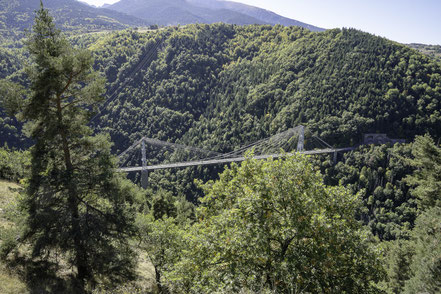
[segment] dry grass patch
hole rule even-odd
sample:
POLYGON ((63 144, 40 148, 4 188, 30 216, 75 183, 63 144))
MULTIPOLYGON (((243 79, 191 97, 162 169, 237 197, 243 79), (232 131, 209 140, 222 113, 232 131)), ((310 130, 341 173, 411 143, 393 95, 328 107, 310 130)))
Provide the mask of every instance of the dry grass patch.
MULTIPOLYGON (((11 228, 14 224, 7 218, 8 210, 10 209, 15 205, 18 194, 17 192, 20 188, 20 186, 14 183, 9 182, 0 180, 0 244, 1 242, 1 233, 3 230, 11 228)), ((17 273, 13 271, 8 269, 4 264, 0 262, 0 293, 9 294, 24 293, 29 293, 26 284, 22 280, 17 273)))

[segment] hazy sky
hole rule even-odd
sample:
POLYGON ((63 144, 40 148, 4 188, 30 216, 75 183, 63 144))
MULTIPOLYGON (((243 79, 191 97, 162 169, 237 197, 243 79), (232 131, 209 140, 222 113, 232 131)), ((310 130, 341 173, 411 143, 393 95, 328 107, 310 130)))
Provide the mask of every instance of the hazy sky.
MULTIPOLYGON (((441 0, 435 0, 235 0, 235 1, 267 9, 284 16, 317 26, 325 28, 336 28, 347 27, 354 28, 388 38, 392 40, 404 43, 410 43, 441 44, 441 0)), ((107 3, 112 4, 119 0, 82 0, 98 6, 107 3)))

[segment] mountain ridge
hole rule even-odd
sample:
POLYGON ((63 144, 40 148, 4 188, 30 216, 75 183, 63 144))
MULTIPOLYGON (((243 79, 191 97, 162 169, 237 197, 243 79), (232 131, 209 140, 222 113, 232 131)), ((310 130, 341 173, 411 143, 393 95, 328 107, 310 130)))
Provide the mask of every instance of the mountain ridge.
POLYGON ((230 1, 206 0, 207 1, 197 0, 122 0, 110 5, 105 5, 106 8, 121 12, 127 13, 143 19, 155 22, 160 25, 174 25, 179 24, 183 25, 193 23, 205 23, 209 24, 219 22, 241 25, 256 24, 269 24, 274 25, 279 24, 287 26, 296 25, 315 31, 323 31, 324 29, 308 24, 281 16, 273 12, 260 8, 230 1))
MULTIPOLYGON (((118 30, 127 28, 131 26, 147 26, 148 22, 126 14, 112 10, 100 8, 95 8, 83 2, 72 0, 44 0, 43 4, 51 13, 58 27, 66 31, 89 31, 112 30, 118 30)), ((22 38, 24 29, 29 29, 33 23, 34 13, 39 7, 39 2, 34 0, 0 0, 0 34, 5 37, 17 36, 22 38)))
POLYGON ((207 0, 186 0, 187 2, 202 6, 209 7, 226 8, 237 12, 242 13, 261 20, 266 22, 270 24, 280 24, 286 26, 300 26, 311 30, 312 31, 322 31, 325 29, 317 27, 313 25, 302 22, 279 15, 269 10, 237 2, 231 1, 207 0))

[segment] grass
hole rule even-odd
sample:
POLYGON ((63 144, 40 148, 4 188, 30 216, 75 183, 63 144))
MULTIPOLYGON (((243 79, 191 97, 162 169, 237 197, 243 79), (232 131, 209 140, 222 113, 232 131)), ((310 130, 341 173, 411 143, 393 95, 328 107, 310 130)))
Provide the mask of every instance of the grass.
MULTIPOLYGON (((7 217, 7 210, 13 205, 18 194, 17 190, 20 189, 20 186, 14 183, 9 182, 0 180, 0 232, 13 226, 13 224, 7 217)), ((7 266, 0 261, 0 293, 9 294, 23 293, 24 294, 29 292, 25 283, 20 279, 19 275, 12 270, 7 268, 7 266)))
POLYGON ((7 294, 19 294, 17 293, 24 294, 29 293, 29 292, 25 283, 19 279, 18 274, 14 273, 7 269, 4 265, 0 263, 0 293, 7 294))

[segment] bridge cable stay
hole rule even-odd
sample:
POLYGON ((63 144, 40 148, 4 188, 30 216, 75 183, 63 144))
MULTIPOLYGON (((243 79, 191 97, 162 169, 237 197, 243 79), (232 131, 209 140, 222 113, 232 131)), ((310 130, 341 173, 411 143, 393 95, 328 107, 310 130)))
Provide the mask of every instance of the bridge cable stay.
POLYGON ((316 139, 318 141, 328 148, 335 148, 333 147, 323 140, 317 136, 312 136, 312 138, 316 139))
MULTIPOLYGON (((140 144, 147 143, 147 144, 162 147, 164 147, 170 150, 174 151, 178 149, 191 151, 192 152, 200 154, 215 154, 217 155, 222 154, 221 153, 196 147, 187 146, 182 144, 166 142, 167 141, 162 141, 157 139, 153 139, 146 137, 142 137, 142 138, 136 141, 122 153, 117 156, 120 160, 128 153, 139 146, 140 144)), ((120 167, 125 164, 127 161, 124 164, 120 165, 120 167)))
POLYGON ((174 149, 172 150, 179 149, 193 151, 193 152, 207 154, 221 155, 221 153, 196 147, 193 147, 177 143, 172 143, 156 139, 146 138, 148 137, 143 137, 147 144, 148 143, 152 145, 155 145, 163 147, 168 147, 174 149))
POLYGON ((259 141, 251 145, 253 146, 245 150, 251 150, 253 147, 255 155, 260 155, 264 153, 262 152, 267 152, 270 150, 276 150, 278 151, 282 145, 282 144, 286 143, 286 139, 289 139, 288 140, 298 133, 300 127, 297 127, 289 129, 288 130, 265 139, 259 141))
POLYGON ((240 148, 227 153, 222 154, 218 156, 205 159, 208 160, 212 160, 224 158, 231 158, 236 156, 243 155, 247 151, 254 149, 256 155, 260 154, 260 149, 265 148, 260 146, 274 147, 272 142, 281 142, 284 137, 288 136, 292 137, 296 133, 297 133, 301 126, 293 128, 268 138, 265 138, 244 146, 241 146, 240 148))
POLYGON ((134 143, 124 151, 116 157, 118 157, 120 159, 126 154, 135 148, 140 144, 141 144, 143 138, 140 139, 134 143))
POLYGON ((256 153, 259 154, 264 154, 261 152, 269 152, 270 150, 279 151, 282 147, 282 146, 290 141, 296 133, 300 133, 298 132, 302 130, 300 126, 295 128, 290 129, 287 131, 279 134, 270 138, 269 139, 265 145, 265 142, 262 146, 260 153, 256 153))

